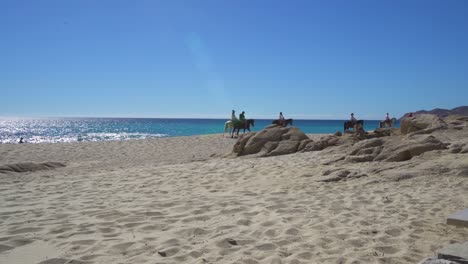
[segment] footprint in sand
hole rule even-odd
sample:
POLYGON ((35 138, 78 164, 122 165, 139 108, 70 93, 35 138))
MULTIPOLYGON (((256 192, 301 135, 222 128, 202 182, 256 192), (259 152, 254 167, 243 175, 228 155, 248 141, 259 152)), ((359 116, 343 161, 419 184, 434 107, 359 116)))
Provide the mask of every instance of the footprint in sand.
POLYGON ((29 227, 27 228, 23 228, 11 230, 8 232, 11 234, 15 234, 32 233, 37 232, 43 230, 43 228, 39 227, 29 227))
POLYGON ((386 230, 385 233, 393 237, 397 237, 401 235, 401 230, 397 228, 391 228, 393 229, 386 230))
POLYGON ((400 251, 399 249, 391 246, 382 246, 378 247, 375 247, 376 250, 385 254, 394 254, 400 251))
POLYGON ((270 243, 266 243, 262 244, 255 246, 255 249, 263 251, 267 251, 276 249, 278 246, 274 244, 270 243))

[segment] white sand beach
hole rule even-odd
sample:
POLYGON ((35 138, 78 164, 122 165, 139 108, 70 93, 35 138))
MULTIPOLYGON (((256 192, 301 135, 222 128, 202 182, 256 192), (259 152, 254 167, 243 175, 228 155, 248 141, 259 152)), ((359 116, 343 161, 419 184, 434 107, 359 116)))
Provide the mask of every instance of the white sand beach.
MULTIPOLYGON (((468 154, 452 153, 448 150, 429 151, 408 161, 392 162, 329 163, 341 155, 341 148, 263 158, 243 157, 228 157, 236 140, 216 135, 208 135, 118 142, 65 143, 49 144, 0 144, 0 165, 28 162, 61 162, 67 167, 23 173, 12 172, 0 173, 0 263, 215 263, 292 263, 416 263, 447 244, 468 239, 468 229, 445 225, 446 217, 455 211, 468 207, 468 154), (354 176, 342 181, 323 182, 319 180, 342 171, 354 176)), ((459 141, 448 134, 439 134, 446 140, 459 141)), ((468 135, 466 128, 456 135, 468 135)), ((317 140, 322 135, 308 135, 317 140)))

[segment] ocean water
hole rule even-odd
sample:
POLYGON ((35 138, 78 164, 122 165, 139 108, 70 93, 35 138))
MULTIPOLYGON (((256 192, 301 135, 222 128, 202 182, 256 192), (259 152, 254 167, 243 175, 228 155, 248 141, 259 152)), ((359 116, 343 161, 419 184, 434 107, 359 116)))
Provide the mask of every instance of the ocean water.
MULTIPOLYGON (((11 119, 0 119, 0 143, 17 143, 22 136, 27 143, 44 143, 67 142, 124 140, 170 137, 223 133, 225 123, 228 119, 172 119, 150 118, 53 118, 21 119, 13 118, 11 119)), ((316 134, 329 133, 333 133, 337 131, 343 131, 343 120, 294 120, 294 126, 298 127, 306 133, 316 134)), ((253 131, 258 131, 271 124, 272 120, 260 119, 262 120, 255 120, 255 126, 250 129, 253 131)), ((365 121, 365 130, 375 130, 378 126, 378 121, 373 120, 365 121)))

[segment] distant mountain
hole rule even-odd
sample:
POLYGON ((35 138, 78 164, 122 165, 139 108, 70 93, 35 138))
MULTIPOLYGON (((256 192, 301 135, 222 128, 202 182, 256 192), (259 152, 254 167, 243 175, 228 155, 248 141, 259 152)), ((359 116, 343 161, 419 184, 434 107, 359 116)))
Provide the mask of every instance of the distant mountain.
MULTIPOLYGON (((440 117, 446 117, 450 115, 457 115, 468 116, 468 106, 459 106, 461 107, 457 107, 450 110, 437 108, 429 111, 423 110, 413 112, 413 115, 424 114, 432 114, 436 115, 440 117)), ((407 113, 402 116, 402 118, 407 116, 410 114, 408 113, 407 113)))

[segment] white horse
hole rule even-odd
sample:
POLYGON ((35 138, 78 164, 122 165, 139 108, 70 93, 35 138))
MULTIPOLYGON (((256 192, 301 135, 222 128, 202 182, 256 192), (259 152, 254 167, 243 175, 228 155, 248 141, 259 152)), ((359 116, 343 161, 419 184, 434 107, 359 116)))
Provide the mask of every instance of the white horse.
POLYGON ((229 134, 231 134, 233 129, 233 124, 232 120, 229 120, 225 122, 223 136, 223 138, 228 128, 230 129, 229 134))

